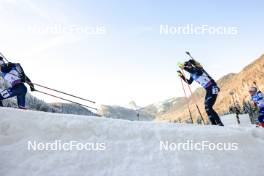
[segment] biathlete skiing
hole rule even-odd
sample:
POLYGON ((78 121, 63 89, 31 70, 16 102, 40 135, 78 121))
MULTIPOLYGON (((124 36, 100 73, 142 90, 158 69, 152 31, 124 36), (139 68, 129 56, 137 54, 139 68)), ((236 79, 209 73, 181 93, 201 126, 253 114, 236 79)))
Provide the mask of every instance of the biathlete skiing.
MULTIPOLYGON (((183 70, 187 71, 190 75, 190 77, 188 80, 185 76, 185 74, 180 71, 178 71, 179 76, 189 85, 193 83, 193 81, 195 81, 201 85, 205 90, 206 92, 205 101, 204 103, 206 112, 212 125, 215 125, 224 126, 219 116, 215 110, 214 111, 213 107, 217 99, 220 89, 215 81, 204 69, 198 62, 193 59, 190 59, 183 64, 179 64, 179 67, 183 70)), ((190 55, 188 52, 186 53, 190 55)))
POLYGON ((27 108, 26 107, 26 98, 27 88, 24 83, 27 83, 30 87, 32 92, 33 91, 35 90, 34 86, 26 75, 23 69, 20 64, 16 63, 10 63, 12 62, 5 63, 4 59, 1 55, 0 57, 0 75, 3 79, 1 80, 3 80, 1 84, 3 84, 7 87, 3 90, 0 89, 0 106, 3 106, 2 100, 14 97, 17 97, 17 100, 18 108, 23 109, 27 108))

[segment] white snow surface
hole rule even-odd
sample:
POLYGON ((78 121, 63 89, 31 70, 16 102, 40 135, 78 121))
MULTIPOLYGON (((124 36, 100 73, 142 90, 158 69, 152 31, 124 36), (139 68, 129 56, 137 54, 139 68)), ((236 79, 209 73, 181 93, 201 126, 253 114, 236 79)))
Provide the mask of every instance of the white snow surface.
POLYGON ((0 108, 0 175, 3 176, 208 176, 263 176, 264 158, 264 130, 253 126, 239 126, 235 125, 228 127, 209 126, 166 123, 150 122, 134 122, 123 120, 95 117, 57 114, 29 111, 23 111, 15 109, 0 108), (28 151, 28 141, 34 140, 41 142, 53 142, 54 140, 88 142, 92 143, 98 142, 107 144, 105 151, 80 151, 76 150, 70 151, 28 151), (204 141, 209 141, 213 143, 225 142, 226 143, 238 143, 238 151, 212 151, 208 150, 200 151, 168 151, 160 150, 160 141, 168 141, 172 143, 186 142, 188 140, 192 140, 196 142, 204 141))
MULTIPOLYGON (((237 119, 235 114, 231 114, 223 116, 221 118, 222 122, 226 125, 225 126, 231 127, 235 127, 239 125, 238 124, 237 119)), ((249 115, 247 114, 242 114, 244 115, 239 115, 240 124, 239 126, 242 127, 248 127, 253 126, 250 121, 249 115)))

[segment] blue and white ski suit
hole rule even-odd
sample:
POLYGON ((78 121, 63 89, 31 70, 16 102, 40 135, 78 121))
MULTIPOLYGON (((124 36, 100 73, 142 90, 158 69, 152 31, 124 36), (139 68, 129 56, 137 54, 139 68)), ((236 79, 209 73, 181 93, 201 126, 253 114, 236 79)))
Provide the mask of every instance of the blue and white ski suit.
POLYGON ((25 108, 25 102, 26 104, 25 98, 27 91, 27 89, 23 82, 23 80, 25 76, 23 72, 23 70, 18 70, 17 64, 9 63, 7 64, 1 65, 1 77, 3 78, 4 82, 1 83, 6 83, 7 87, 8 88, 4 90, 0 90, 0 106, 3 106, 2 101, 2 100, 17 96, 17 99, 18 107, 21 108, 25 108))
POLYGON ((259 91, 257 92, 251 97, 252 101, 256 104, 259 110, 259 115, 258 120, 260 123, 264 123, 264 96, 262 92, 259 91))
POLYGON ((190 68, 185 68, 183 69, 190 73, 190 78, 185 80, 188 84, 192 84, 193 81, 195 81, 201 85, 206 91, 205 101, 204 103, 206 112, 210 120, 213 125, 223 125, 223 124, 220 119, 219 116, 213 108, 214 105, 217 99, 218 94, 220 90, 215 81, 204 71, 202 70, 194 67, 190 68))

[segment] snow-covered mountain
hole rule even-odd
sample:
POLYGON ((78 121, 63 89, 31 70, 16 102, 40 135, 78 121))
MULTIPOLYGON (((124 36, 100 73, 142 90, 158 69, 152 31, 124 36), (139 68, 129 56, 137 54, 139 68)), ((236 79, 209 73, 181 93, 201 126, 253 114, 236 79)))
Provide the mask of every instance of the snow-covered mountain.
POLYGON ((57 113, 69 114, 82 115, 92 116, 96 116, 96 114, 86 108, 76 104, 70 103, 49 103, 49 105, 53 108, 54 108, 57 113))
POLYGON ((29 176, 33 175, 42 176, 82 176, 86 175, 97 176, 133 176, 137 175, 144 176, 203 176, 207 175, 214 176, 218 176, 222 175, 229 176, 263 176, 261 169, 263 165, 264 151, 263 147, 264 141, 264 136, 263 129, 259 129, 250 126, 246 127, 223 127, 168 123, 146 122, 134 122, 123 120, 93 117, 70 115, 21 110, 9 108, 0 108, 0 176, 29 176), (193 149, 190 147, 194 144, 210 144, 210 148, 206 146, 203 150, 193 149), (217 150, 213 147, 220 145, 226 145, 225 150, 217 150))
POLYGON ((157 115, 167 112, 173 111, 174 108, 177 108, 183 104, 187 101, 186 98, 178 97, 177 98, 173 98, 162 101, 157 103, 151 104, 145 107, 141 107, 137 105, 134 101, 131 101, 128 106, 124 107, 118 106, 102 105, 99 111, 99 114, 106 117, 121 119, 125 117, 126 119, 131 120, 153 120, 155 119, 157 115))
POLYGON ((175 107, 181 106, 183 104, 187 101, 187 99, 183 97, 173 97, 175 98, 166 99, 168 100, 160 101, 161 102, 151 104, 143 108, 145 111, 150 113, 156 116, 163 113, 172 111, 175 107))
POLYGON ((138 110, 142 108, 143 107, 138 106, 135 101, 130 101, 127 106, 128 109, 138 110))
POLYGON ((141 121, 147 121, 154 120, 154 118, 156 117, 149 113, 144 111, 144 109, 140 109, 136 110, 123 107, 119 106, 112 106, 102 105, 99 109, 98 114, 105 117, 119 119, 124 119, 134 121, 138 120, 141 121))

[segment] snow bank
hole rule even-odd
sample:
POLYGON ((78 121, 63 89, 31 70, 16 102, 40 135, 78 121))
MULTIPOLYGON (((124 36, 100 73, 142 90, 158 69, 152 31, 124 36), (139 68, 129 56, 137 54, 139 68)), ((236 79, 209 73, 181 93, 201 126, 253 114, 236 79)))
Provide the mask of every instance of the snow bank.
MULTIPOLYGON (((235 127, 239 125, 238 124, 237 119, 235 114, 231 114, 223 116, 221 118, 222 122, 226 125, 225 126, 231 127, 235 127)), ((242 127, 246 127, 255 126, 257 125, 252 125, 250 121, 249 115, 247 114, 241 114, 243 115, 239 115, 240 124, 239 126, 242 127)))
POLYGON ((220 127, 188 125, 148 122, 134 122, 94 117, 67 115, 56 114, 0 108, 0 176, 29 176, 33 175, 42 176, 80 176, 84 175, 91 176, 172 176, 176 175, 183 176, 203 176, 207 175, 214 176, 230 175, 234 176, 263 175, 262 169, 264 165, 264 130, 250 127, 220 127), (53 142, 56 140, 60 140, 64 142, 72 141, 78 141, 82 143, 105 143, 105 150, 101 151, 74 150, 70 151, 36 151, 28 150, 28 141, 35 141, 42 142, 53 142), (183 143, 188 140, 192 140, 196 142, 207 141, 214 143, 238 143, 238 151, 212 151, 208 150, 200 151, 182 151, 170 150, 166 151, 160 148, 160 141, 167 142, 171 145, 177 143, 183 143))

